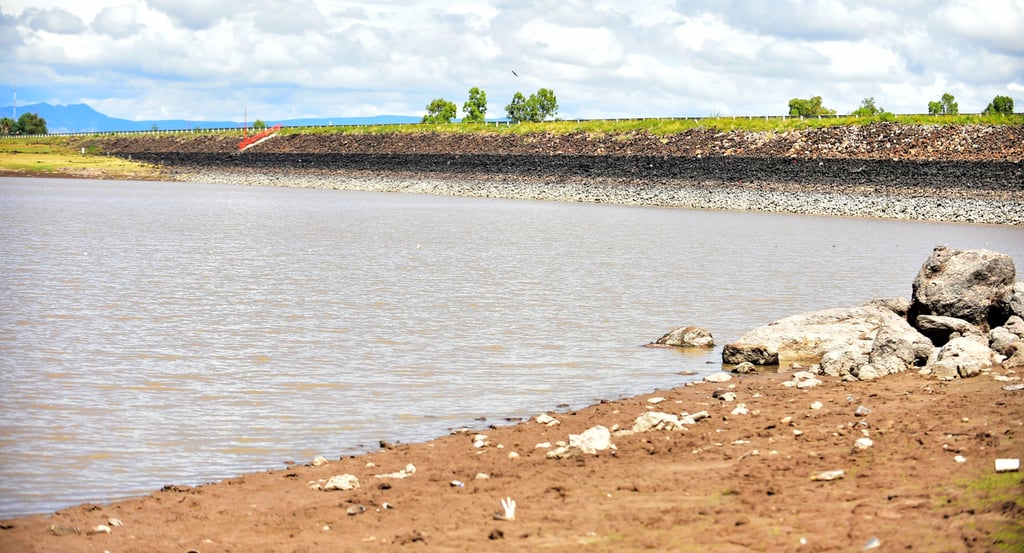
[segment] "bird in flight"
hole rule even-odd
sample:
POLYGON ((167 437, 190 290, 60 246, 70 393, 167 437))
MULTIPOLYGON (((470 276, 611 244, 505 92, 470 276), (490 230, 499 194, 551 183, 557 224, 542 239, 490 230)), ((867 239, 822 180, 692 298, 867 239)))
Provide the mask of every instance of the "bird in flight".
POLYGON ((512 74, 517 77, 518 77, 518 74, 513 70, 512 69, 512 74))

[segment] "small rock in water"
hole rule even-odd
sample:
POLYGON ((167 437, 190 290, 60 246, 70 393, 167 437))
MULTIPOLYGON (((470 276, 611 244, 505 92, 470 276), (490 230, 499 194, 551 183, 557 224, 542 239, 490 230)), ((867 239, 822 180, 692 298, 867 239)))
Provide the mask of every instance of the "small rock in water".
POLYGON ((756 367, 752 363, 745 361, 735 366, 732 370, 733 373, 740 374, 750 374, 756 372, 756 367))

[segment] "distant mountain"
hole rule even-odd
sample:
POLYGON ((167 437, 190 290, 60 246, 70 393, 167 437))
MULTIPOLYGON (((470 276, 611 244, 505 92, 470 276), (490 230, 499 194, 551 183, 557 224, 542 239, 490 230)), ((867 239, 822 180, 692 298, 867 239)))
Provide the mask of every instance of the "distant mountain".
MULTIPOLYGON (((142 130, 170 130, 224 128, 241 128, 242 121, 198 121, 176 120, 152 120, 136 121, 109 117, 95 110, 87 104, 61 105, 52 105, 45 103, 17 106, 17 116, 26 113, 35 113, 46 120, 48 131, 52 133, 83 132, 133 131, 142 130)), ((268 126, 279 124, 287 126, 365 125, 373 125, 415 123, 420 121, 420 117, 410 116, 377 116, 373 117, 341 117, 309 118, 285 120, 265 120, 268 126)), ((0 117, 10 117, 13 112, 13 106, 0 108, 0 117)))

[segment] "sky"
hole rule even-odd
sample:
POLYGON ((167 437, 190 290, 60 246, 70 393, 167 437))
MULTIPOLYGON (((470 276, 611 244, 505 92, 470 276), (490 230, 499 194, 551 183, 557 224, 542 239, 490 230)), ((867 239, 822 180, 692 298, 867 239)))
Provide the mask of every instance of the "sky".
POLYGON ((196 121, 423 115, 432 99, 443 98, 461 107, 473 86, 487 93, 487 118, 501 118, 515 91, 528 96, 543 87, 555 92, 562 119, 786 114, 790 98, 821 96, 826 107, 849 114, 870 96, 877 105, 895 113, 922 113, 945 92, 955 95, 961 112, 980 112, 998 94, 1014 98, 1016 111, 1024 111, 1024 0, 694 0, 376 0, 2 0, 0 10, 0 106, 16 103, 87 104, 106 115, 133 120, 183 119, 196 121))

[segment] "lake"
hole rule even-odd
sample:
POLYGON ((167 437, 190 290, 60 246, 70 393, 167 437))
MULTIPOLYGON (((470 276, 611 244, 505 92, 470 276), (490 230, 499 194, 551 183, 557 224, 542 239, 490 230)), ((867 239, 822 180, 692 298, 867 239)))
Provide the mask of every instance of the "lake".
POLYGON ((684 384, 720 368, 721 345, 762 324, 791 314, 910 294, 912 280, 934 246, 988 248, 1024 261, 1024 228, 1008 227, 261 187, 179 183, 0 178, 0 517, 50 511, 83 502, 102 503, 151 491, 168 484, 193 485, 298 462, 375 450, 379 441, 422 441, 464 425, 476 427, 684 384), (720 347, 697 353, 640 347, 675 327, 692 324, 709 328, 720 347))

